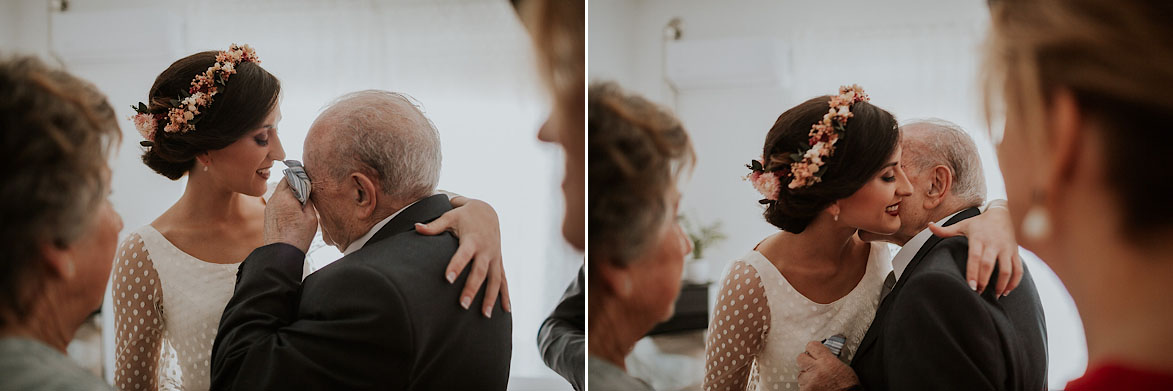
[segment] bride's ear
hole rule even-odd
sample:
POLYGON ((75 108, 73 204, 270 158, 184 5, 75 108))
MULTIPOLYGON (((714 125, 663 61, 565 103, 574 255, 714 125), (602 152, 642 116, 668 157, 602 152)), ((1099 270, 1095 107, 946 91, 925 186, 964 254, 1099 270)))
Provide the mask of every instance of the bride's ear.
POLYGON ((209 151, 205 151, 196 155, 195 158, 201 165, 207 167, 211 165, 211 157, 209 151))

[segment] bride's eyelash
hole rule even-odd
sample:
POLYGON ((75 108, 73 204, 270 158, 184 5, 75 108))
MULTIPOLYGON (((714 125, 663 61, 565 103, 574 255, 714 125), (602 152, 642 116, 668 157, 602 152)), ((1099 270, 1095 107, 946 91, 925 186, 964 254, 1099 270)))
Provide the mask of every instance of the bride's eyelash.
POLYGON ((267 138, 255 137, 254 139, 259 146, 267 146, 269 142, 267 138))

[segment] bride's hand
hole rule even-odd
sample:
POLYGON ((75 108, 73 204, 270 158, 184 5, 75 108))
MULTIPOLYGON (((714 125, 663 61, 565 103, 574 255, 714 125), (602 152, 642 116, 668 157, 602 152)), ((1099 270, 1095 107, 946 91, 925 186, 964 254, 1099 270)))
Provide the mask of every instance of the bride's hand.
POLYGON ((1004 201, 994 200, 985 213, 947 227, 941 227, 932 222, 929 226, 934 235, 941 237, 966 236, 969 242, 969 249, 966 278, 972 288, 982 293, 988 285, 994 266, 998 265, 999 273, 994 289, 996 297, 1004 296, 1017 287, 1021 281, 1023 274, 1022 260, 1018 253, 1018 247, 1014 235, 1014 229, 1009 212, 1004 201))
POLYGON ((301 204, 290 189, 287 181, 283 179, 265 206, 264 244, 285 243, 295 246, 305 254, 318 228, 318 218, 316 210, 312 203, 301 204))
POLYGON ((446 271, 446 278, 451 284, 472 260, 472 268, 461 296, 461 306, 468 309, 473 297, 487 279, 482 313, 488 318, 500 292, 502 308, 509 313, 511 309, 508 287, 502 261, 500 231, 498 217, 493 208, 485 202, 460 196, 452 197, 452 203, 455 208, 428 224, 416 224, 416 231, 425 235, 435 235, 449 231, 459 238, 459 247, 451 259, 446 271))

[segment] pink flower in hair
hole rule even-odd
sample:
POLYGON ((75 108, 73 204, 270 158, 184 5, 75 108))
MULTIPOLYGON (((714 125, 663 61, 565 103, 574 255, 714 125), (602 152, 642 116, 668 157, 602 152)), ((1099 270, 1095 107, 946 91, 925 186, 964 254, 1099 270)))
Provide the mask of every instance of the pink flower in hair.
POLYGON ((153 114, 145 113, 140 113, 131 117, 137 130, 144 139, 148 141, 154 141, 155 133, 157 129, 157 120, 153 114))
POLYGON ((756 190, 767 200, 777 201, 780 189, 780 181, 777 175, 772 172, 753 172, 748 179, 750 180, 756 190))

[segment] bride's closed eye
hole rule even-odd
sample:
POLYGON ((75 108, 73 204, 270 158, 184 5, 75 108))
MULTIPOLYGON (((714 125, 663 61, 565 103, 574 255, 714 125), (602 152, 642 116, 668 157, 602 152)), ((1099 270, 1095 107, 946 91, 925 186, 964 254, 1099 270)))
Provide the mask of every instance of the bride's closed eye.
POLYGON ((270 132, 274 133, 276 132, 276 128, 272 126, 265 126, 263 131, 254 135, 254 139, 257 144, 262 147, 268 146, 270 136, 270 132))

